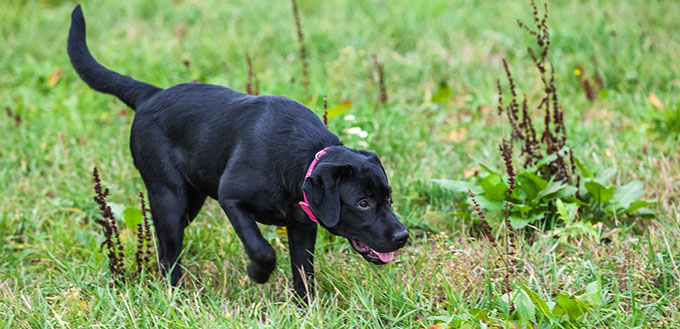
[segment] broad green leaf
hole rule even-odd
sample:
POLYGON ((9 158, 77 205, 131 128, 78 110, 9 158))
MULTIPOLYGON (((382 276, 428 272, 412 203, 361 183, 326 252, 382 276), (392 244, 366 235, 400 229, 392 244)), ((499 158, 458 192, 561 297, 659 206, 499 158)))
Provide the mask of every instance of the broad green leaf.
POLYGON ((574 321, 581 317, 585 313, 585 309, 579 305, 577 299, 564 294, 558 294, 557 299, 557 304, 565 311, 568 316, 570 321, 574 321))
POLYGON ((583 201, 573 196, 565 198, 564 197, 564 201, 568 203, 572 203, 577 205, 580 206, 588 206, 588 203, 583 201))
POLYGON ((499 213, 504 209, 504 201, 494 201, 488 200, 485 196, 481 195, 477 195, 476 194, 475 199, 477 201, 481 208, 487 211, 499 213))
POLYGON ((546 303, 549 307, 552 313, 555 317, 560 319, 567 318, 566 313, 567 312, 563 310, 561 306, 557 305, 557 303, 552 301, 547 301, 546 303))
POLYGON ((569 185, 564 184, 566 183, 552 181, 554 182, 550 182, 548 186, 537 194, 537 198, 543 198, 554 194, 559 192, 564 189, 569 185))
POLYGON ((554 153, 547 156, 540 160, 532 167, 527 168, 527 171, 534 173, 536 172, 544 166, 556 160, 557 159, 557 155, 558 154, 554 153))
MULTIPOLYGON (((512 193, 508 196, 507 200, 509 201, 514 200, 522 202, 522 201, 526 199, 522 198, 525 196, 521 193, 520 192, 517 182, 515 183, 515 187, 512 191, 512 193)), ((504 181, 510 181, 505 177, 504 177, 504 181)))
POLYGON ((486 170, 489 174, 492 174, 501 175, 499 172, 493 169, 489 166, 484 163, 480 160, 473 157, 473 159, 477 160, 477 161, 482 168, 486 170))
POLYGON ((521 215, 524 216, 530 211, 534 208, 530 205, 526 204, 512 204, 512 210, 520 211, 521 215))
POLYGON ((530 297, 531 301, 542 314, 547 317, 551 319, 555 319, 553 314, 545 301, 542 299, 534 292, 527 287, 526 286, 522 286, 522 290, 530 297))
POLYGON ((595 176, 595 180, 601 184, 605 185, 616 173, 617 170, 614 168, 605 168, 607 169, 600 170, 595 176))
POLYGON ((502 176, 498 174, 488 174, 480 183, 484 192, 484 196, 488 199, 492 201, 501 201, 505 200, 506 191, 508 187, 503 180, 502 176))
POLYGON ((612 200, 614 196, 614 188, 609 187, 605 186, 598 182, 593 180, 585 182, 584 186, 589 192, 593 197, 593 198, 601 203, 606 203, 612 200))
POLYGON ((452 192, 468 193, 468 189, 471 190, 475 194, 479 194, 483 192, 482 188, 479 187, 479 185, 466 181, 459 180, 441 179, 434 179, 430 180, 443 188, 449 190, 454 191, 452 192))
POLYGON ((537 187, 535 182, 525 176, 520 175, 517 176, 517 188, 514 190, 521 196, 517 199, 527 202, 531 202, 535 199, 537 194, 541 189, 537 187))
POLYGON ((573 157, 575 163, 577 167, 578 167, 582 177, 585 178, 589 178, 593 176, 592 172, 588 170, 581 160, 579 158, 575 157, 573 157))
POLYGON ((575 297, 582 303, 588 307, 597 307, 601 300, 601 284, 599 280, 587 284, 585 290, 575 294, 575 297))
POLYGON ((527 324, 535 320, 536 307, 532 301, 529 295, 523 290, 519 290, 515 298, 513 303, 515 307, 515 310, 518 314, 522 324, 527 324))
POLYGON ((591 298, 590 301, 595 302, 591 304, 596 307, 598 303, 599 305, 601 293, 601 282, 598 280, 592 282, 587 285, 585 291, 588 296, 594 297, 596 298, 591 298))
POLYGON ((143 219, 141 210, 138 209, 133 207, 129 207, 124 209, 123 214, 125 225, 129 228, 133 230, 136 230, 138 225, 142 223, 143 219))
POLYGON ((637 210, 636 211, 636 216, 645 217, 651 218, 652 217, 656 216, 657 214, 654 210, 647 208, 644 207, 637 210))
POLYGON ((635 201, 636 201, 642 196, 643 190, 643 186, 641 182, 637 180, 634 180, 625 185, 617 187, 614 192, 613 202, 618 202, 621 208, 626 209, 635 201))
POLYGON ((567 198, 575 196, 575 195, 578 190, 579 189, 575 187, 570 185, 567 185, 567 186, 559 191, 558 192, 555 196, 562 199, 567 199, 567 198))
POLYGON ((476 308, 472 308, 468 311, 473 318, 480 321, 487 322, 489 321, 489 319, 487 311, 482 309, 476 308))
POLYGON ((625 210, 624 213, 629 213, 656 203, 655 201, 650 201, 638 200, 640 201, 636 201, 632 202, 628 209, 625 210))
POLYGON ((523 171, 516 176, 520 177, 524 177, 533 182, 538 189, 538 190, 542 190, 546 188, 548 185, 548 181, 547 181, 531 172, 523 171))
POLYGON ((509 218, 511 226, 515 229, 522 229, 524 228, 534 220, 531 218, 521 216, 511 215, 509 218))

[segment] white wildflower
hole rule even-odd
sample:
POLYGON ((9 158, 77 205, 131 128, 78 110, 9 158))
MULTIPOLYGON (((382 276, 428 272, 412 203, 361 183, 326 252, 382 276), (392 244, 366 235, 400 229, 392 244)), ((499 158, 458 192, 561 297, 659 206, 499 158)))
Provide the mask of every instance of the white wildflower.
POLYGON ((359 135, 362 130, 360 127, 352 127, 347 130, 347 133, 354 135, 359 135))
POLYGON ((351 127, 353 128, 346 129, 346 131, 348 134, 355 135, 359 136, 361 138, 365 138, 369 135, 368 134, 365 130, 364 132, 360 127, 351 127))

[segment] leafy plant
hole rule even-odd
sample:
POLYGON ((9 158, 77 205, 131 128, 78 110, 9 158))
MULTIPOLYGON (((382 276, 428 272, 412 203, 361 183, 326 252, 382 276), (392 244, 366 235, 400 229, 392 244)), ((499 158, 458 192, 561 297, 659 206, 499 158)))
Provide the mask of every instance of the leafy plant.
POLYGON ((109 270, 119 282, 124 282, 128 279, 135 278, 145 270, 150 270, 149 266, 152 255, 152 235, 143 194, 140 191, 140 198, 141 210, 133 207, 125 208, 118 204, 108 203, 106 200, 109 195, 109 188, 103 189, 97 168, 93 168, 94 187, 95 193, 94 200, 99 206, 103 217, 94 221, 102 227, 105 238, 101 245, 101 248, 107 247, 107 256, 109 260, 109 270), (125 224, 130 230, 134 230, 137 234, 135 252, 135 261, 136 267, 134 271, 127 273, 125 267, 125 249, 121 243, 120 232, 115 218, 116 214, 123 217, 125 224))
POLYGON ((507 201, 511 206, 508 217, 513 228, 520 229, 530 224, 535 225, 553 222, 555 213, 552 204, 555 200, 568 199, 575 196, 577 189, 565 183, 554 180, 550 181, 540 177, 539 172, 553 157, 540 160, 535 166, 522 170, 516 174, 516 187, 513 192, 506 197, 505 192, 509 187, 505 181, 509 181, 509 175, 504 175, 485 164, 480 164, 487 174, 475 182, 461 181, 442 179, 434 181, 444 188, 457 192, 465 192, 468 188, 475 193, 477 201, 487 214, 492 223, 498 223, 504 216, 503 210, 507 201))
MULTIPOLYGON (((475 194, 479 205, 486 212, 491 223, 499 223, 502 218, 507 218, 510 225, 518 230, 529 225, 546 230, 556 226, 575 225, 579 219, 594 222, 601 222, 637 211, 643 213, 652 202, 639 200, 642 195, 642 182, 634 181, 619 187, 608 185, 608 181, 615 173, 615 169, 604 169, 595 174, 573 155, 573 151, 567 145, 566 128, 564 122, 564 115, 555 81, 553 65, 547 61, 550 45, 550 35, 547 25, 547 3, 543 16, 539 16, 537 5, 532 1, 534 29, 518 20, 518 25, 536 38, 537 50, 528 46, 528 51, 541 81, 542 94, 536 109, 544 113, 542 132, 534 126, 529 109, 529 102, 525 95, 520 107, 515 83, 507 62, 503 60, 511 97, 504 103, 502 85, 498 80, 498 114, 505 113, 511 128, 511 139, 521 144, 522 167, 517 173, 512 166, 512 152, 503 152, 507 175, 503 175, 480 161, 486 175, 472 182, 441 179, 433 181, 444 188, 463 193, 469 190, 475 194), (506 193, 512 185, 511 193, 506 193)), ((475 206, 468 201, 468 206, 475 206)))
POLYGON ((655 203, 651 201, 640 200, 643 192, 643 186, 641 182, 637 180, 632 181, 620 186, 613 186, 608 183, 611 178, 616 174, 616 169, 612 168, 607 168, 599 171, 593 175, 580 160, 575 159, 577 165, 584 179, 579 187, 579 191, 578 198, 567 200, 578 205, 584 210, 581 214, 582 218, 595 222, 604 221, 605 218, 614 218, 637 212, 642 215, 652 214, 650 210, 646 207, 655 203))
POLYGON ((552 298, 543 297, 526 286, 520 286, 515 291, 499 297, 495 302, 502 307, 485 309, 475 308, 469 309, 461 314, 431 317, 430 320, 440 321, 440 327, 457 328, 483 328, 494 327, 517 328, 531 327, 546 328, 554 327, 561 328, 581 328, 586 325, 583 321, 588 315, 596 311, 601 301, 601 284, 599 280, 590 283, 583 289, 575 293, 569 293, 563 292, 559 293, 552 298), (513 309, 509 316, 502 309, 513 309))
MULTIPOLYGON (((504 216, 503 211, 507 200, 510 204, 509 220, 513 228, 520 229, 529 225, 538 226, 542 229, 548 229, 556 226, 568 226, 575 225, 579 219, 594 223, 606 221, 636 212, 643 215, 652 213, 647 207, 655 202, 641 200, 643 189, 642 182, 635 180, 621 186, 612 186, 608 183, 617 171, 612 168, 601 170, 594 174, 585 167, 582 162, 575 158, 578 167, 583 178, 578 187, 567 183, 541 177, 541 169, 550 163, 554 157, 546 157, 531 167, 520 170, 516 175, 516 186, 512 193, 506 196, 505 192, 508 188, 509 175, 503 175, 486 164, 480 163, 481 167, 486 171, 486 175, 472 182, 459 180, 439 179, 433 181, 442 187, 455 192, 467 193, 468 189, 475 193, 476 199, 492 224, 498 224, 504 216)), ((468 201, 470 207, 474 205, 468 201)))
POLYGON ((124 260, 124 250, 120 240, 120 236, 111 207, 107 204, 106 199, 109 194, 109 188, 102 189, 101 182, 97 168, 93 168, 94 189, 95 193, 94 200, 99 206, 102 215, 102 219, 96 219, 95 222, 101 226, 104 231, 105 239, 102 243, 101 248, 107 247, 107 256, 109 259, 109 270, 115 277, 125 281, 124 260))

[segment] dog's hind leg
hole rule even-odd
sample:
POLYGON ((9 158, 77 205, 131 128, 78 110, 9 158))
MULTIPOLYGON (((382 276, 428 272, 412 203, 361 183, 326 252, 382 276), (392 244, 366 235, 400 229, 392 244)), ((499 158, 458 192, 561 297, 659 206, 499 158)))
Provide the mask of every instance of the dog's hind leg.
POLYGON ((170 281, 173 286, 177 285, 182 275, 179 259, 182 247, 184 235, 184 229, 189 221, 187 187, 180 174, 166 170, 157 171, 150 175, 146 175, 140 170, 146 186, 156 235, 158 242, 157 249, 161 270, 165 276, 170 270, 170 281))
POLYGON ((289 243, 289 249, 293 275, 294 288, 297 294, 304 303, 308 303, 313 294, 314 286, 314 274, 313 255, 316 239, 317 223, 311 223, 300 225, 291 225, 287 226, 287 232, 289 243))
POLYGON ((187 205, 186 214, 187 224, 191 222, 198 214, 204 203, 206 198, 206 194, 204 194, 188 184, 186 185, 187 201, 187 205))

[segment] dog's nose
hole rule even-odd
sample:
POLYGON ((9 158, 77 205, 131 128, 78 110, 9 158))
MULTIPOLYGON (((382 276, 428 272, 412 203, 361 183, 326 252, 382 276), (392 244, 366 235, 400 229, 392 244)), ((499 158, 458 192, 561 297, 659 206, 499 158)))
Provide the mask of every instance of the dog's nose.
POLYGON ((408 239, 409 235, 408 231, 404 230, 401 230, 393 235, 393 241, 397 244, 399 248, 403 247, 406 243, 408 239))

